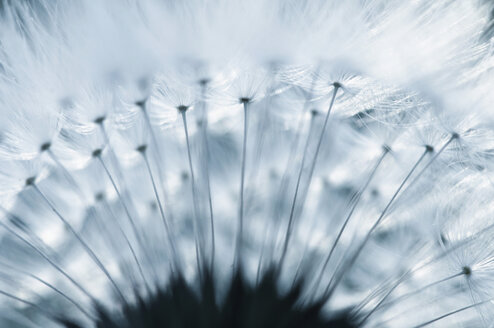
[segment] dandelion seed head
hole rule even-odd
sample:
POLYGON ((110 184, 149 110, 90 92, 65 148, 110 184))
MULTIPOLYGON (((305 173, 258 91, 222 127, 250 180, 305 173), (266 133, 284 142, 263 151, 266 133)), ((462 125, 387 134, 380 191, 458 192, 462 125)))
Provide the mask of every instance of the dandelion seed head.
POLYGON ((125 327, 174 325, 326 327, 488 326, 492 318, 491 180, 492 124, 492 55, 488 6, 480 2, 422 1, 203 1, 108 1, 102 2, 5 2, 0 9, 0 284, 0 325, 19 327, 125 327))

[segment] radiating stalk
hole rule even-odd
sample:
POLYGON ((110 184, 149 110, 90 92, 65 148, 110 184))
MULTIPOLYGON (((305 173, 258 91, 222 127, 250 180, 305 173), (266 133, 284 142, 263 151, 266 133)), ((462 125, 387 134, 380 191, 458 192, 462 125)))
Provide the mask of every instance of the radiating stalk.
POLYGON ((238 216, 239 218, 237 236, 234 262, 235 266, 241 265, 241 258, 243 246, 243 239, 244 217, 244 193, 245 175, 246 161, 247 141, 248 137, 249 105, 251 100, 247 98, 242 98, 241 102, 243 105, 244 120, 243 125, 243 132, 242 153, 241 166, 240 189, 240 193, 239 212, 238 216))
POLYGON ((306 140, 303 153, 302 160, 299 171, 293 200, 287 230, 285 236, 282 254, 280 260, 277 271, 277 275, 281 271, 286 254, 289 240, 291 232, 291 225, 293 221, 293 215, 300 184, 303 171, 308 152, 310 142, 312 138, 313 129, 315 117, 316 115, 314 111, 311 116, 308 134, 306 140))
POLYGON ((96 318, 90 314, 79 304, 65 293, 50 283, 39 277, 29 272, 27 272, 23 270, 15 268, 12 266, 8 264, 1 262, 0 264, 2 267, 6 267, 14 271, 16 271, 27 276, 31 277, 55 292, 72 304, 83 314, 88 318, 91 320, 96 320, 96 318))
MULTIPOLYGON (((379 294, 383 291, 384 287, 382 283, 378 288, 375 289, 354 308, 352 310, 354 317, 357 317, 364 307, 379 294)), ((403 274, 393 283, 392 287, 388 289, 383 297, 379 302, 377 306, 381 303, 385 301, 392 293, 407 277, 411 272, 412 271, 408 271, 403 274)))
POLYGON ((460 137, 457 133, 452 133, 450 137, 447 141, 435 154, 429 161, 410 182, 406 187, 401 194, 402 195, 412 186, 416 183, 421 176, 424 171, 433 163, 438 156, 440 156, 449 145, 449 144, 460 137))
POLYGON ((389 323, 398 319, 402 318, 404 316, 416 313, 420 313, 424 307, 431 307, 435 306, 435 303, 439 301, 440 302, 447 298, 452 299, 456 297, 461 297, 462 293, 461 290, 452 289, 450 290, 444 290, 430 299, 429 298, 423 302, 417 302, 413 305, 409 307, 402 309, 398 309, 392 312, 389 317, 387 315, 385 319, 381 320, 378 318, 369 324, 368 326, 375 328, 380 327, 387 327, 389 323))
MULTIPOLYGON (((396 191, 384 209, 379 217, 366 235, 363 241, 359 246, 354 254, 347 263, 340 274, 336 273, 331 280, 326 289, 324 294, 328 299, 341 280, 346 272, 351 268, 370 239, 372 234, 381 222, 407 182, 423 160, 427 154, 433 151, 432 147, 427 145, 424 151, 420 157, 409 172, 396 191)), ((459 137, 459 134, 453 133, 445 144, 440 149, 424 166, 417 174, 412 181, 412 183, 418 180, 422 176, 425 171, 438 157, 447 147, 451 142, 459 137)))
MULTIPOLYGON (((49 156, 56 164, 65 174, 71 184, 75 187, 81 198, 81 200, 85 198, 76 181, 70 171, 67 170, 65 166, 61 163, 51 150, 49 147, 46 151, 49 156)), ((146 286, 148 286, 143 274, 142 273, 142 269, 141 265, 137 259, 134 250, 130 244, 130 243, 127 237, 124 233, 120 226, 118 226, 129 246, 139 270, 146 286)), ((126 209, 127 214, 128 214, 128 210, 126 209)))
MULTIPOLYGON (((277 270, 279 274, 283 267, 292 233, 294 221, 294 217, 301 180, 302 174, 304 169, 305 163, 307 157, 309 142, 309 138, 308 138, 305 146, 302 161, 298 175, 294 196, 292 202, 290 214, 288 222, 287 230, 285 234, 284 242, 280 259, 277 270)), ((310 176, 307 184, 310 185, 311 181, 312 173, 315 167, 320 149, 322 144, 323 138, 325 134, 329 120, 330 115, 333 107, 338 90, 341 86, 337 83, 335 83, 330 104, 328 110, 326 114, 324 123, 321 131, 319 137, 314 157, 313 157, 310 176)))
POLYGON ((346 272, 351 268, 366 245, 370 239, 373 232, 379 225, 387 213, 390 207, 398 195, 412 175, 426 156, 426 155, 433 150, 427 147, 419 158, 415 163, 393 195, 380 215, 373 225, 367 233, 364 239, 350 259, 343 268, 340 273, 336 272, 327 287, 324 294, 325 296, 329 297, 332 293, 343 277, 345 272, 346 272))
POLYGON ((6 216, 13 225, 21 231, 30 237, 34 242, 39 244, 42 248, 47 248, 45 249, 50 250, 48 245, 40 238, 32 230, 21 218, 7 210, 7 209, 0 205, 0 211, 4 212, 6 216))
POLYGON ((81 200, 85 200, 85 197, 81 189, 80 189, 78 184, 72 174, 60 161, 54 154, 52 150, 47 148, 46 152, 50 158, 60 169, 65 175, 66 177, 75 189, 81 199, 81 200))
POLYGON ((141 146, 138 148, 144 160, 148 174, 150 178, 156 200, 160 213, 165 230, 171 250, 171 256, 173 260, 176 269, 180 270, 179 260, 176 247, 164 210, 163 205, 158 192, 153 174, 146 154, 146 150, 145 146, 141 146))
POLYGON ((203 104, 202 129, 202 138, 204 142, 204 149, 205 153, 204 166, 205 173, 206 185, 208 196, 209 209, 210 219, 211 241, 211 249, 210 270, 211 275, 214 269, 215 255, 215 236, 214 217, 212 201, 212 197, 210 179, 209 161, 210 157, 209 145, 208 132, 208 123, 207 106, 205 98, 206 87, 206 83, 202 83, 201 93, 203 104))
MULTIPOLYGON (((389 147, 385 146, 381 155, 371 171, 363 187, 356 193, 352 199, 353 204, 342 226, 339 231, 337 236, 331 247, 330 251, 326 257, 320 272, 318 276, 314 285, 314 289, 317 289, 328 264, 341 237, 360 200, 362 195, 365 191, 370 183, 380 165, 386 156, 389 152, 389 147)), ((315 290, 314 293, 315 296, 315 290)))
POLYGON ((46 196, 38 187, 34 182, 30 184, 36 192, 44 201, 55 214, 61 221, 67 229, 71 232, 81 245, 83 248, 93 261, 100 269, 111 283, 118 295, 125 304, 127 303, 126 299, 118 286, 105 267, 90 247, 75 230, 72 226, 61 214, 54 206, 51 202, 46 196))
MULTIPOLYGON (((141 101, 136 104, 141 108, 141 109, 144 116, 145 122, 150 134, 152 143, 155 148, 160 162, 162 161, 162 157, 160 148, 158 147, 158 143, 157 138, 152 127, 151 121, 149 117, 149 115, 146 109, 146 101, 141 101)), ((161 172, 161 169, 158 169, 159 172, 161 172)), ((162 164, 161 162, 159 166, 163 165, 162 164)))
POLYGON ((460 272, 442 279, 438 280, 420 288, 409 293, 403 295, 385 304, 384 301, 395 288, 389 291, 381 301, 379 301, 377 305, 370 311, 367 314, 358 324, 362 325, 367 321, 370 316, 378 310, 382 309, 383 307, 387 307, 410 297, 419 293, 429 288, 442 283, 463 275, 466 273, 460 272))
MULTIPOLYGON (((117 197, 124 210, 124 211, 139 245, 144 254, 147 254, 145 245, 138 230, 137 226, 125 202, 113 177, 105 163, 101 157, 99 152, 93 157, 96 157, 103 168, 113 187, 117 195, 117 197)), ((152 266, 152 262, 148 255, 146 255, 148 263, 152 266)))
POLYGON ((203 264, 205 259, 204 252, 204 244, 199 227, 199 212, 198 205, 199 199, 197 194, 197 190, 195 182, 195 176, 192 162, 192 158, 186 114, 188 107, 184 106, 179 106, 178 109, 181 115, 183 124, 186 143, 189 171, 191 179, 191 191, 193 200, 194 222, 193 226, 194 226, 196 242, 196 256, 199 263, 201 264, 197 269, 201 270, 202 262, 203 264))
MULTIPOLYGON (((164 183, 165 180, 163 171, 164 169, 164 162, 163 157, 162 150, 159 146, 158 139, 155 133, 147 110, 146 109, 146 104, 147 100, 143 100, 145 101, 140 101, 136 103, 141 109, 142 113, 144 117, 145 123, 150 134, 151 139, 151 143, 154 147, 155 151, 155 159, 157 162, 157 171, 159 179, 163 192, 164 202, 167 203, 168 198, 166 189, 164 183)), ((172 217, 171 219, 172 213, 170 211, 169 216, 170 222, 173 222, 172 217)))
MULTIPOLYGON (((118 159, 116 155, 110 142, 110 139, 106 128, 104 122, 104 117, 102 121, 100 117, 100 120, 95 121, 98 123, 106 146, 109 154, 110 160, 114 162, 116 170, 117 179, 121 181, 119 182, 122 184, 126 183, 121 169, 119 165, 118 159)), ((123 187, 123 189, 127 189, 124 186, 123 187)))
MULTIPOLYGON (((272 216, 277 218, 277 221, 280 217, 282 212, 278 206, 284 197, 284 194, 288 187, 291 178, 290 169, 297 152, 305 123, 304 116, 306 115, 309 108, 310 100, 309 95, 306 95, 302 110, 298 119, 297 118, 298 124, 296 129, 295 136, 291 143, 289 155, 288 154, 286 165, 281 180, 279 190, 276 194, 272 209, 273 211, 272 216)), ((261 254, 258 265, 256 282, 259 280, 262 264, 263 259, 264 261, 264 254, 268 228, 266 231, 261 248, 261 254)), ((317 82, 317 74, 319 66, 312 80, 309 93, 312 93, 316 82, 317 82)), ((309 127, 309 131, 311 131, 313 127, 309 127)), ((269 259, 268 257, 268 262, 272 257, 272 253, 269 259)))
MULTIPOLYGON (((281 181, 278 195, 282 198, 282 194, 288 187, 289 181, 292 176, 290 173, 290 164, 293 163, 293 158, 296 158, 296 153, 298 149, 303 129, 305 125, 305 120, 303 119, 309 109, 310 99, 307 94, 302 110, 298 119, 298 124, 295 133, 295 137, 291 143, 290 151, 281 181)), ((312 81, 310 89, 310 93, 312 93, 317 79, 316 80, 318 69, 312 81)), ((276 215, 280 212, 275 208, 275 212, 274 215, 276 215)), ((309 128, 309 132, 310 130, 313 128, 309 128)))
POLYGON ((388 307, 400 301, 407 299, 412 296, 421 293, 421 292, 441 283, 445 282, 457 277, 464 275, 468 275, 470 274, 463 271, 438 280, 431 283, 420 288, 400 296, 396 298, 389 302, 382 304, 383 307, 388 307))
POLYGON ((41 250, 2 222, 0 220, 0 226, 1 226, 33 250, 38 254, 45 260, 56 270, 60 273, 66 278, 80 291, 92 301, 97 302, 95 297, 93 296, 84 288, 76 281, 69 275, 57 264, 41 250))
POLYGON ((494 298, 490 298, 492 299, 489 299, 472 304, 444 314, 433 319, 416 326, 412 327, 415 328, 419 328, 424 327, 450 316, 469 309, 474 308, 481 305, 492 302, 494 298))
MULTIPOLYGON (((387 291, 385 295, 381 300, 383 303, 395 289, 415 273, 426 267, 431 264, 434 263, 452 252, 462 247, 467 246, 470 242, 478 240, 479 236, 480 235, 489 231, 494 228, 494 224, 492 224, 475 233, 463 240, 445 250, 441 253, 429 259, 414 269, 410 269, 400 276, 392 285, 387 291)), ((353 312, 356 313, 360 312, 364 306, 368 304, 374 297, 377 293, 377 290, 375 290, 357 306, 354 308, 353 312)), ((381 289, 385 288, 382 285, 380 288, 381 289)))
POLYGON ((47 310, 42 308, 38 305, 35 303, 16 296, 7 292, 0 290, 0 294, 25 304, 35 309, 41 314, 51 320, 56 322, 58 318, 57 317, 56 315, 47 310))
POLYGON ((132 255, 133 259, 137 266, 140 275, 149 293, 151 291, 150 287, 144 274, 142 266, 131 243, 126 234, 118 222, 118 220, 115 216, 108 203, 105 199, 103 202, 105 210, 109 213, 116 225, 121 235, 122 235, 126 242, 127 246, 129 249, 132 255))
MULTIPOLYGON (((93 152, 93 157, 98 157, 103 166, 106 173, 110 179, 114 188, 118 195, 120 201, 124 207, 126 214, 131 221, 132 227, 136 232, 138 230, 136 229, 129 211, 129 206, 135 209, 130 194, 127 189, 122 169, 119 163, 116 155, 110 142, 108 134, 103 121, 97 120, 96 122, 99 124, 105 143, 111 161, 113 161, 117 180, 120 180, 121 190, 118 189, 115 180, 109 170, 107 165, 102 161, 101 156, 102 150, 98 149, 93 152), (129 205, 126 204, 125 199, 126 196, 128 196, 129 205)), ((140 246, 144 249, 144 243, 142 243, 138 234, 136 234, 138 241, 141 245, 140 246)))

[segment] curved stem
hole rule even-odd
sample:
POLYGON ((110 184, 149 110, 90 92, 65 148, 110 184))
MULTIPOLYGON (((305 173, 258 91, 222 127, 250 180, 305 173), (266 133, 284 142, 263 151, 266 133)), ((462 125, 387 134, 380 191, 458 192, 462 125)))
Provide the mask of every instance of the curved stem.
MULTIPOLYGON (((307 157, 309 142, 309 136, 304 149, 304 153, 297 180, 296 188, 292 202, 290 214, 288 222, 287 230, 285 234, 284 242, 280 259, 277 270, 277 274, 281 272, 286 256, 293 229, 295 209, 299 192, 300 185, 302 174, 304 169, 305 163, 307 157)), ((307 185, 310 186, 312 175, 315 167, 322 143, 327 127, 329 120, 330 115, 332 110, 339 87, 338 85, 335 85, 332 95, 331 101, 327 112, 325 118, 324 124, 320 133, 314 157, 312 161, 309 177, 307 185)))
POLYGON ((178 259, 176 247, 168 222, 166 218, 163 206, 160 198, 158 192, 154 178, 151 169, 146 153, 143 151, 141 153, 143 157, 152 185, 155 197, 158 204, 159 209, 162 220, 165 230, 171 249, 171 256, 173 260, 175 266, 178 271, 181 267, 178 263, 178 259))
POLYGON ((103 264, 94 252, 90 247, 75 230, 72 226, 61 214, 48 199, 46 196, 39 188, 36 184, 32 184, 32 187, 56 215, 61 221, 64 225, 74 236, 76 238, 83 248, 93 261, 100 269, 111 283, 118 295, 124 303, 127 303, 126 299, 120 289, 103 264))
POLYGON ((249 105, 249 101, 243 101, 243 110, 244 116, 243 135, 242 150, 241 169, 240 192, 239 218, 238 227, 236 247, 235 254, 235 265, 241 265, 241 257, 243 245, 243 239, 244 217, 244 191, 246 162, 247 142, 248 137, 249 105))
POLYGON ((110 207, 107 201, 103 201, 103 202, 105 210, 108 212, 113 219, 114 222, 116 222, 116 225, 120 233, 123 237, 130 251, 134 261, 136 264, 140 275, 145 285, 147 290, 149 291, 151 290, 143 271, 142 264, 141 264, 131 243, 123 229, 118 222, 118 221, 110 207))
POLYGON ((42 308, 38 305, 33 302, 25 300, 26 299, 21 298, 9 293, 2 290, 0 290, 0 294, 12 299, 18 301, 34 308, 46 317, 51 320, 56 321, 58 317, 54 315, 54 314, 47 310, 42 308))
POLYGON ((455 314, 484 304, 491 302, 494 300, 494 298, 490 298, 492 299, 489 299, 472 304, 444 314, 433 319, 418 325, 417 325, 412 328, 419 328, 427 326, 433 323, 438 321, 455 314))
POLYGON ((96 318, 95 317, 91 315, 79 304, 73 299, 56 287, 50 283, 39 277, 29 272, 15 268, 12 266, 8 264, 1 262, 0 265, 4 267, 7 267, 13 270, 30 277, 34 279, 49 288, 75 306, 78 310, 88 318, 91 320, 95 320, 96 318))
MULTIPOLYGON (((186 114, 186 110, 180 110, 181 115, 183 123, 185 137, 186 139, 186 144, 188 160, 189 170, 191 178, 191 191, 193 200, 194 218, 194 226, 196 242, 197 246, 196 251, 197 260, 202 264, 204 261, 204 254, 203 241, 201 237, 199 226, 199 219, 198 198, 197 191, 195 183, 195 176, 192 161, 191 150, 189 138, 188 128, 186 114)), ((198 268, 200 271, 201 269, 199 266, 198 268)))
MULTIPOLYGON (((396 191, 384 209, 379 217, 369 231, 357 250, 345 266, 340 274, 336 273, 331 280, 326 289, 324 295, 328 299, 343 277, 345 272, 352 267, 355 262, 367 243, 370 239, 371 235, 381 222, 407 182, 424 158, 425 158, 426 154, 432 152, 434 149, 427 145, 423 153, 409 172, 396 191)), ((453 133, 448 140, 432 157, 417 174, 409 185, 416 182, 422 176, 425 171, 443 152, 453 140, 457 139, 460 135, 453 133)))
POLYGON ((381 213, 379 217, 367 233, 364 239, 359 246, 351 258, 347 262, 340 272, 337 271, 330 281, 323 295, 326 298, 330 298, 329 297, 342 279, 345 273, 351 268, 366 245, 370 239, 372 234, 379 225, 387 213, 390 207, 402 189, 415 171, 428 153, 432 150, 427 147, 419 158, 415 163, 393 195, 389 202, 381 213))
POLYGON ((210 180, 209 159, 210 153, 209 146, 208 129, 208 125, 207 104, 205 98, 205 92, 206 84, 202 84, 201 93, 203 106, 202 127, 202 136, 204 143, 204 149, 205 153, 204 164, 206 184, 206 187, 208 195, 208 200, 210 219, 211 241, 211 249, 210 270, 211 275, 214 269, 215 255, 215 232, 214 217, 212 201, 211 185, 210 180))
MULTIPOLYGON (((314 289, 317 289, 328 264, 341 237, 360 200, 362 195, 365 191, 370 183, 380 165, 389 151, 389 147, 384 147, 381 155, 371 171, 364 185, 352 198, 353 204, 342 226, 339 231, 337 236, 332 245, 331 249, 326 257, 320 272, 318 276, 314 285, 314 289)), ((315 296, 315 290, 314 293, 315 296)))
MULTIPOLYGON (((96 157, 103 168, 113 187, 117 195, 119 201, 123 208, 134 235, 143 253, 147 254, 145 245, 138 230, 137 226, 134 219, 131 215, 129 210, 118 188, 114 179, 107 166, 101 157, 98 156, 96 157)), ((146 255, 146 259, 152 268, 152 262, 150 258, 146 255)))
POLYGON ((392 288, 378 303, 372 310, 368 312, 366 316, 358 323, 362 325, 368 320, 370 316, 378 310, 382 309, 383 307, 387 307, 392 305, 400 301, 422 292, 423 291, 429 288, 462 275, 465 273, 460 272, 455 274, 439 280, 431 283, 425 286, 411 292, 403 295, 387 303, 384 303, 385 299, 396 289, 392 288))
POLYGON ((33 250, 38 254, 51 265, 54 269, 60 273, 66 278, 80 291, 92 301, 96 304, 96 298, 93 296, 84 288, 76 281, 69 275, 57 264, 49 257, 42 251, 26 239, 13 230, 1 221, 0 226, 1 226, 33 250))

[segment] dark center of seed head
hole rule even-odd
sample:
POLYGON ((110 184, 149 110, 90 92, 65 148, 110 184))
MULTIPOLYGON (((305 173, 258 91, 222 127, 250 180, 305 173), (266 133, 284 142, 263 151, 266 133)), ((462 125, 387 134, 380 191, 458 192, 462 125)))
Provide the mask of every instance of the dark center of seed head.
POLYGON ((434 147, 430 145, 425 145, 425 148, 428 153, 429 151, 429 153, 434 151, 434 147))
POLYGON ((206 86, 210 81, 210 79, 208 78, 204 78, 199 80, 199 84, 202 86, 206 86))
POLYGON ((242 97, 239 99, 240 103, 245 104, 251 102, 251 98, 247 97, 242 97))
MULTIPOLYGON (((301 303, 301 294, 302 282, 298 281, 287 291, 283 294, 279 293, 277 277, 275 270, 271 269, 259 276, 259 283, 252 287, 241 270, 236 270, 230 279, 226 279, 221 282, 225 289, 225 296, 223 301, 218 300, 215 291, 218 283, 207 268, 198 284, 188 282, 181 274, 171 277, 165 288, 160 287, 157 292, 144 298, 140 298, 140 302, 136 305, 129 305, 121 312, 114 312, 97 304, 98 316, 93 324, 98 328, 132 328, 136 327, 147 328, 175 327, 179 328, 192 327, 242 327, 247 328, 266 327, 303 328, 307 327, 316 328, 355 328, 359 326, 350 318, 349 309, 337 312, 322 314, 323 303, 322 299, 307 303, 301 303)), ((80 327, 67 320, 61 323, 67 328, 80 327)))
POLYGON ((105 194, 103 192, 99 192, 95 194, 95 200, 98 201, 103 201, 105 198, 105 194))
POLYGON ((107 118, 104 116, 99 116, 101 117, 97 117, 94 121, 94 123, 101 125, 105 120, 107 118))
POLYGON ((335 89, 341 88, 342 86, 342 84, 338 82, 335 82, 332 84, 335 89))
POLYGON ((145 110, 145 108, 146 100, 144 99, 145 100, 136 101, 135 104, 143 110, 145 110))
POLYGON ((182 113, 188 110, 190 108, 187 106, 183 105, 179 105, 177 108, 178 111, 182 113))
POLYGON ((93 157, 100 157, 102 153, 102 149, 97 149, 93 151, 92 154, 93 157))
POLYGON ((34 177, 30 177, 26 179, 25 184, 26 186, 30 186, 34 185, 36 178, 37 177, 32 176, 34 177))
POLYGON ((141 145, 136 148, 137 151, 141 153, 145 153, 145 152, 147 149, 147 145, 143 144, 145 145, 141 145))
POLYGON ((51 144, 50 142, 45 142, 47 143, 43 143, 40 148, 41 151, 43 152, 48 150, 49 148, 50 150, 51 144))
POLYGON ((467 276, 470 276, 472 273, 472 269, 468 266, 464 266, 462 269, 462 273, 467 276))

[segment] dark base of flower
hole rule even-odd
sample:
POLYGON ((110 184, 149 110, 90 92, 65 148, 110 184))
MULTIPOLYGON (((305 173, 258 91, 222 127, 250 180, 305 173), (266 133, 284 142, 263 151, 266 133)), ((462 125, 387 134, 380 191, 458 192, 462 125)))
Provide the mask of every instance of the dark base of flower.
MULTIPOLYGON (((206 273, 200 285, 200 294, 180 276, 173 278, 165 289, 161 289, 154 295, 145 299, 139 298, 135 305, 125 307, 122 314, 115 314, 109 312, 101 306, 97 306, 98 315, 97 328, 225 328, 308 328, 357 328, 356 324, 350 321, 345 313, 341 313, 330 318, 326 318, 321 315, 322 302, 315 302, 309 305, 300 305, 301 283, 295 285, 286 293, 280 296, 276 284, 276 277, 273 270, 266 272, 260 279, 258 284, 252 287, 248 284, 241 270, 237 270, 233 276, 223 301, 219 305, 216 299, 216 286, 210 274, 206 273)), ((82 328, 73 322, 64 319, 63 325, 68 328, 82 328)))

